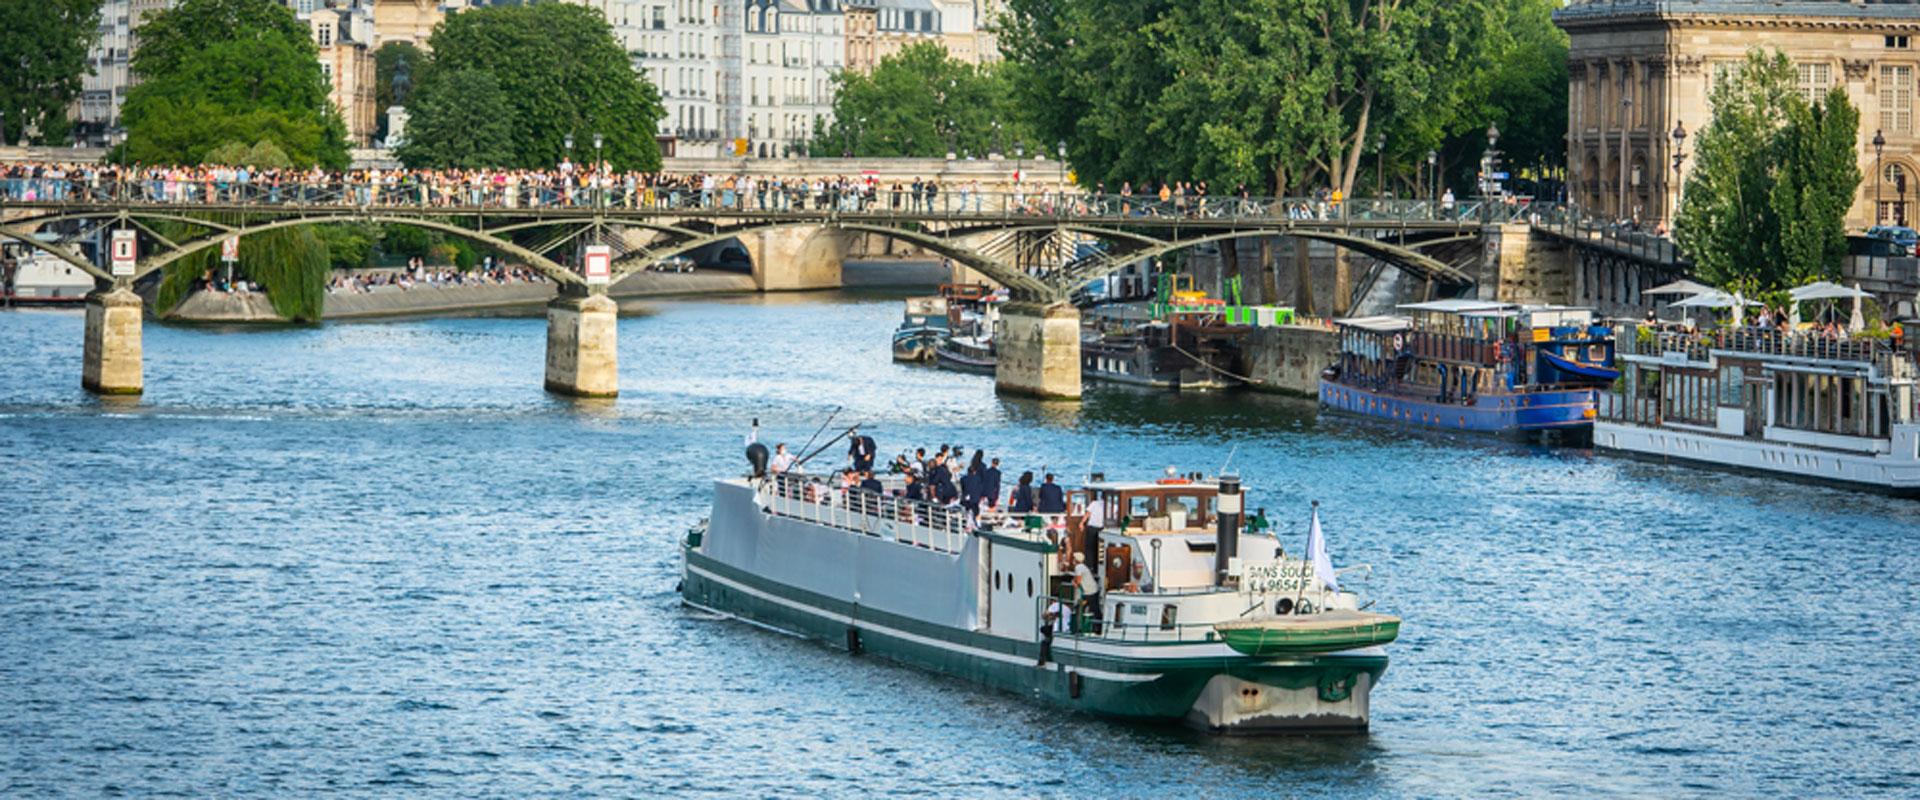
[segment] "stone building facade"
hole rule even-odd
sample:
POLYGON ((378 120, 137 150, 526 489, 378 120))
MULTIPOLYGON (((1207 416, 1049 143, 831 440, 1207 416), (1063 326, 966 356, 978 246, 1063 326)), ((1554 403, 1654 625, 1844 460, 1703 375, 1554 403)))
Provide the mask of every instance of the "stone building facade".
POLYGON ((1588 213, 1661 225, 1670 222, 1689 168, 1693 139, 1712 119, 1708 98, 1712 82, 1738 66, 1754 48, 1780 51, 1796 64, 1801 90, 1810 97, 1822 96, 1833 86, 1843 87, 1860 114, 1859 153, 1863 184, 1847 220, 1851 229, 1861 230, 1877 222, 1914 224, 1920 200, 1920 163, 1914 156, 1920 137, 1914 118, 1916 72, 1920 67, 1920 5, 1853 0, 1579 0, 1554 13, 1555 23, 1570 35, 1569 72, 1568 168, 1570 200, 1588 213), (1875 131, 1884 137, 1876 183, 1875 131))

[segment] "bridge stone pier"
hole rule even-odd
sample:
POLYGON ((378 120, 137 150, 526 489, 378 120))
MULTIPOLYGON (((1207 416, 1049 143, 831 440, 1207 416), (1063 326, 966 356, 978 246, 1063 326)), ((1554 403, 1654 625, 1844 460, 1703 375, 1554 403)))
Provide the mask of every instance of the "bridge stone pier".
POLYGON ((567 286, 547 306, 548 325, 545 388, 551 392, 576 397, 614 398, 618 392, 617 355, 617 303, 600 291, 584 292, 567 286))
POLYGON ((1052 399, 1080 399, 1082 391, 1080 311, 1069 303, 1018 301, 1003 305, 995 338, 997 352, 996 389, 1002 393, 1052 399))
POLYGON ((139 295, 121 285, 107 290, 93 292, 86 300, 84 354, 82 384, 88 391, 110 395, 137 395, 143 392, 142 335, 144 302, 139 295))

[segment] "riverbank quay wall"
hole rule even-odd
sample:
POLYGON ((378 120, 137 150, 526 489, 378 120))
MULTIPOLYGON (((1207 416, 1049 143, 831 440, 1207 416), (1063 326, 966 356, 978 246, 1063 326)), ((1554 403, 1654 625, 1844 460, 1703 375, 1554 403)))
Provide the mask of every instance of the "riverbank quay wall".
POLYGON ((1252 379, 1251 386, 1260 391, 1317 398, 1321 372, 1334 363, 1337 351, 1338 337, 1330 327, 1314 325, 1290 325, 1255 329, 1248 338, 1245 349, 1247 377, 1252 379))

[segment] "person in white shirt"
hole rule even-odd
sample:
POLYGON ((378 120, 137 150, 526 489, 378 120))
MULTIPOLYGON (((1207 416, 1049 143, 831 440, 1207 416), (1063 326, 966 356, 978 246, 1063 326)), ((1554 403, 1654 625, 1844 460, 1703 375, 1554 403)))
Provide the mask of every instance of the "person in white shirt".
POLYGON ((796 459, 794 455, 787 451, 784 443, 776 444, 776 449, 770 465, 770 472, 777 474, 786 473, 793 469, 796 459))

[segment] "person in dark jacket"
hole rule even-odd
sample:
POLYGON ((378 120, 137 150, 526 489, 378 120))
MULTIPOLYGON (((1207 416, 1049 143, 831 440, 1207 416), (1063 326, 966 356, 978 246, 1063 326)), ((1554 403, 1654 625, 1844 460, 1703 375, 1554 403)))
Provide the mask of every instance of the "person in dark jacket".
POLYGON ((919 501, 926 499, 923 484, 917 480, 914 472, 908 471, 904 478, 905 482, 904 495, 907 499, 919 501))
POLYGON ((1055 483, 1055 476, 1050 473, 1045 476, 1043 485, 1039 488, 1038 511, 1043 514, 1053 514, 1066 513, 1066 504, 1062 487, 1055 483))
POLYGON ((1009 505, 1009 512, 1019 514, 1031 513, 1035 506, 1035 496, 1033 484, 1033 473, 1029 471, 1021 474, 1009 505))
POLYGON ((877 448, 874 440, 870 436, 859 435, 852 438, 849 454, 852 461, 852 469, 858 472, 867 472, 871 470, 876 456, 877 448))
POLYGON ((962 505, 971 512, 977 512, 981 496, 981 477, 979 471, 969 468, 959 481, 962 505))
POLYGON ((995 458, 991 460, 991 465, 982 472, 982 497, 988 501, 989 506, 999 506, 1003 501, 1001 494, 1001 488, 1002 476, 999 467, 999 459, 995 458))
POLYGON ((878 493, 884 492, 884 485, 869 471, 865 471, 859 484, 860 488, 871 492, 878 493))

